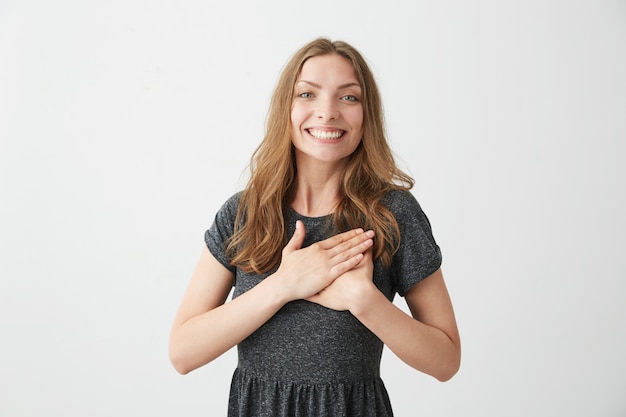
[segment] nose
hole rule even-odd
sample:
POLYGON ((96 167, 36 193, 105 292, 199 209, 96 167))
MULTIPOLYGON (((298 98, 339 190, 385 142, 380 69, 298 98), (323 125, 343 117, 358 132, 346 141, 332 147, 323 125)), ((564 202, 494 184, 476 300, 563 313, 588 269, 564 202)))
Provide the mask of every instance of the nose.
POLYGON ((318 99, 318 105, 316 111, 318 119, 322 121, 326 122, 337 119, 339 116, 339 114, 336 101, 330 97, 326 97, 318 99))

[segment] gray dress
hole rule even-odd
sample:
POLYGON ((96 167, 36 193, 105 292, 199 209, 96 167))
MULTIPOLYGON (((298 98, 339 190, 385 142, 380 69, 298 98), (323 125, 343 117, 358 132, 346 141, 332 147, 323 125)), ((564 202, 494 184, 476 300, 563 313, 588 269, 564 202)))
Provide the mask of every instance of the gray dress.
MULTIPOLYGON (((238 345, 238 364, 232 379, 228 411, 228 417, 310 417, 317 416, 340 417, 384 417, 393 415, 388 395, 380 376, 380 366, 383 344, 377 337, 348 312, 338 312, 304 300, 298 300, 287 304, 262 326, 238 345)), ((391 301, 396 293, 402 296, 415 284, 435 272, 441 266, 441 253, 432 235, 429 222, 415 198, 409 192, 393 191, 382 200, 399 222, 401 237, 400 250, 394 255, 392 267, 386 268, 377 260, 374 266, 374 284, 391 301)), ((217 260, 236 275, 234 298, 253 287, 269 274, 262 276, 246 273, 231 265, 225 254, 224 243, 232 234, 235 217, 240 198, 240 192, 229 199, 218 212, 212 225, 205 235, 206 244, 217 260)), ((303 216, 288 208, 285 213, 288 237, 294 233, 296 220, 300 219, 305 223, 306 237, 303 248, 337 233, 327 217, 312 218, 303 216)))

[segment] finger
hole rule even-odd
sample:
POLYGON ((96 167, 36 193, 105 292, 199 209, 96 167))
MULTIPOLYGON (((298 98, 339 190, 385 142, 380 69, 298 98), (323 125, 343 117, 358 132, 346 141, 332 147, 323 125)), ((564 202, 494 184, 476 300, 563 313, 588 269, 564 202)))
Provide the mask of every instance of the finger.
POLYGON ((358 253, 357 255, 353 256, 345 261, 341 262, 334 266, 330 270, 330 274, 333 279, 335 279, 343 274, 348 271, 352 269, 360 263, 364 256, 363 253, 358 253))
POLYGON ((300 249, 302 246, 306 233, 304 225, 300 220, 296 221, 295 229, 294 233, 289 241, 285 247, 285 250, 294 251, 300 249))
POLYGON ((364 257, 360 264, 365 264, 370 266, 373 267, 374 260, 373 251, 373 246, 372 246, 364 253, 364 257))
POLYGON ((350 258, 358 253, 362 253, 369 249, 373 244, 374 232, 370 230, 366 232, 357 234, 348 240, 342 242, 334 247, 327 249, 332 257, 339 256, 344 259, 350 258))
POLYGON ((373 247, 373 239, 369 239, 355 246, 347 248, 347 249, 338 253, 331 258, 331 262, 336 265, 349 260, 359 255, 362 255, 359 261, 359 264, 365 257, 365 253, 373 247))
POLYGON ((363 234, 363 229, 357 228, 358 229, 353 229, 336 235, 319 242, 318 244, 321 248, 326 250, 331 249, 360 235, 363 234))

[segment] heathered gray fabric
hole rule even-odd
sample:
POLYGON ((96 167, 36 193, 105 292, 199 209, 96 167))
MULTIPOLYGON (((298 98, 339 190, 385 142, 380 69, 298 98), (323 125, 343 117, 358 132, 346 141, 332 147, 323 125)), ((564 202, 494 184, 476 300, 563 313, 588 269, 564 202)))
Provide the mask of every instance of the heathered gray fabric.
MULTIPOLYGON (((380 363, 383 345, 380 340, 348 312, 338 312, 301 299, 287 304, 260 328, 238 345, 238 366, 233 375, 228 412, 228 417, 288 417, 337 416, 382 417, 393 415, 387 392, 380 377, 380 363)), ((415 284, 435 272, 441 266, 441 253, 432 235, 429 222, 415 198, 408 192, 393 191, 382 200, 399 222, 401 234, 400 250, 394 255, 392 268, 384 268, 379 260, 375 262, 374 282, 390 301, 396 293, 403 296, 415 284)), ((224 243, 233 233, 234 221, 240 198, 239 192, 229 199, 218 212, 212 225, 205 235, 206 245, 218 261, 236 274, 234 298, 253 287, 273 271, 263 276, 245 273, 230 264, 225 254, 224 243)), ((289 237, 294 233, 296 219, 304 221, 306 232, 305 247, 337 233, 327 217, 313 218, 302 216, 291 209, 285 211, 286 230, 289 237)))

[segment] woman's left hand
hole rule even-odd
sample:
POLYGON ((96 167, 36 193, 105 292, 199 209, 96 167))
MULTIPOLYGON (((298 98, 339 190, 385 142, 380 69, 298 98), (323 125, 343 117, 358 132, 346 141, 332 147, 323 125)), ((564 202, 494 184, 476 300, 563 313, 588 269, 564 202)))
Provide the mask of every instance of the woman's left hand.
POLYGON ((363 296, 373 285, 373 269, 374 271, 372 247, 364 253, 364 257, 359 264, 336 279, 327 287, 316 294, 307 298, 307 300, 337 311, 342 311, 351 310, 359 302, 363 302, 363 296))

